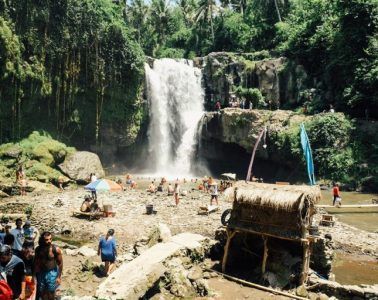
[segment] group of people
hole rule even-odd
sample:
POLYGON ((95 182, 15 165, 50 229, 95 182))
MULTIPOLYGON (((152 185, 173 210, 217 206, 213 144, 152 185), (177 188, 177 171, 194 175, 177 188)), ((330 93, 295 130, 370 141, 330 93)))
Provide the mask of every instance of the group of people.
POLYGON ((17 219, 15 228, 11 229, 11 226, 5 225, 4 230, 0 235, 0 279, 2 290, 10 291, 2 295, 4 299, 55 299, 56 293, 61 281, 63 266, 63 259, 61 249, 52 243, 52 236, 50 232, 46 231, 41 234, 38 240, 38 245, 35 249, 35 241, 38 235, 38 231, 34 228, 28 220, 23 224, 22 219, 17 219))
POLYGON ((252 101, 247 101, 244 99, 239 100, 234 98, 233 97, 229 103, 229 105, 231 108, 235 108, 248 109, 252 110, 253 106, 252 101))
MULTIPOLYGON (((177 206, 179 203, 180 189, 179 180, 177 179, 174 184, 174 186, 170 183, 169 182, 166 188, 167 194, 169 196, 174 196, 175 205, 177 206)), ((160 192, 164 192, 167 181, 165 177, 163 177, 157 187, 156 188, 155 181, 155 180, 152 181, 149 186, 147 190, 147 192, 152 193, 160 192)), ((180 192, 184 195, 188 192, 184 191, 180 192)), ((186 182, 185 178, 183 182, 186 182)))

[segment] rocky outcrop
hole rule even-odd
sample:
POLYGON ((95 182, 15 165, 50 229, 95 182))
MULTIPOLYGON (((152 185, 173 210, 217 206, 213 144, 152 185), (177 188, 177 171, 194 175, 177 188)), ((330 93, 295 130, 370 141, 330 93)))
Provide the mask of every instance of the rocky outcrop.
POLYGON ((214 52, 204 57, 195 60, 195 64, 203 69, 203 74, 207 105, 210 107, 219 99, 223 106, 228 106, 230 99, 235 96, 235 92, 238 87, 249 88, 258 88, 265 98, 267 104, 273 108, 278 108, 287 103, 293 103, 304 102, 311 91, 315 92, 314 83, 307 75, 303 67, 294 63, 283 57, 271 58, 268 52, 252 53, 242 53, 214 52))
MULTIPOLYGON (((202 247, 200 242, 206 239, 202 236, 197 234, 187 233, 182 233, 172 237, 170 242, 157 244, 144 252, 131 262, 123 264, 120 268, 113 272, 111 276, 102 283, 97 289, 96 296, 100 298, 125 299, 138 299, 144 296, 148 289, 152 288, 157 280, 163 276, 169 267, 178 269, 177 264, 173 266, 165 266, 164 263, 168 258, 183 249, 194 249, 202 247)), ((174 292, 174 295, 181 297, 186 295, 190 289, 186 286, 191 286, 189 280, 184 277, 185 284, 179 284, 179 281, 182 280, 178 273, 172 272, 172 281, 177 288, 174 292)))
POLYGON ((70 178, 78 182, 83 182, 87 181, 90 174, 95 173, 98 178, 104 177, 105 175, 101 162, 97 154, 85 151, 79 151, 67 157, 63 163, 59 165, 59 167, 63 173, 64 173, 70 178))
POLYGON ((358 285, 343 285, 339 283, 332 281, 325 280, 321 279, 314 275, 310 275, 308 283, 312 286, 311 290, 321 292, 327 294, 327 295, 336 297, 338 299, 378 299, 378 285, 364 285, 366 284, 358 285))
MULTIPOLYGON (((202 139, 207 140, 217 140, 223 143, 234 143, 245 149, 247 152, 251 153, 258 136, 263 128, 267 125, 267 138, 285 129, 288 124, 293 123, 299 123, 309 118, 303 115, 296 114, 292 111, 274 110, 276 111, 262 110, 251 110, 235 108, 225 108, 220 113, 216 112, 210 112, 206 113, 202 120, 201 135, 202 139)), ((267 159, 269 148, 264 151, 260 151, 260 155, 264 155, 267 159)))

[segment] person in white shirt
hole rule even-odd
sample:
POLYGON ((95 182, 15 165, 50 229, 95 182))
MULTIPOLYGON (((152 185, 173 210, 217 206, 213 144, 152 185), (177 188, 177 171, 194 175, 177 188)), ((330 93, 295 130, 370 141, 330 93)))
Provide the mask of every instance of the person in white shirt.
MULTIPOLYGON (((90 181, 91 183, 97 181, 97 175, 96 177, 95 173, 91 173, 90 176, 90 181)), ((93 200, 97 200, 97 195, 96 190, 92 190, 91 192, 92 198, 93 200)))
POLYGON ((10 232, 14 237, 14 242, 12 250, 14 254, 18 255, 21 253, 22 247, 23 244, 25 239, 24 235, 24 231, 22 227, 23 222, 22 219, 18 218, 16 221, 16 228, 11 229, 10 232))
POLYGON ((219 206, 218 201, 218 190, 217 183, 214 181, 213 181, 209 184, 210 186, 210 192, 211 196, 210 205, 214 204, 213 203, 213 200, 215 200, 217 206, 218 204, 219 206))

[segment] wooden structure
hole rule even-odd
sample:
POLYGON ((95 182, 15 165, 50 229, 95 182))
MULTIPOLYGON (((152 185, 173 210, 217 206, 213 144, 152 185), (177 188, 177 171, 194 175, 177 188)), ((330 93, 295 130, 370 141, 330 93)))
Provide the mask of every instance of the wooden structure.
POLYGON ((334 226, 335 222, 332 215, 322 215, 322 219, 320 221, 320 225, 327 226, 334 226))
POLYGON ((226 195, 233 200, 233 206, 229 222, 227 226, 227 238, 222 265, 222 271, 225 272, 230 245, 232 239, 238 233, 248 233, 258 235, 262 237, 264 245, 263 255, 261 267, 262 274, 264 275, 269 254, 268 243, 268 238, 274 238, 296 242, 303 247, 302 267, 300 279, 300 284, 303 284, 307 278, 309 267, 311 251, 311 244, 316 238, 308 234, 308 230, 311 224, 312 217, 315 212, 315 204, 320 200, 321 196, 319 187, 315 186, 300 186, 280 185, 249 182, 248 183, 239 181, 234 188, 226 190, 226 195))
POLYGON ((338 206, 328 205, 316 205, 317 208, 323 208, 326 210, 331 213, 354 213, 352 212, 361 213, 377 213, 378 211, 378 204, 345 204, 347 205, 342 204, 338 206))
POLYGON ((99 218, 104 217, 104 213, 103 211, 91 212, 73 211, 72 214, 75 217, 88 217, 90 221, 91 220, 96 219, 101 219, 99 218))

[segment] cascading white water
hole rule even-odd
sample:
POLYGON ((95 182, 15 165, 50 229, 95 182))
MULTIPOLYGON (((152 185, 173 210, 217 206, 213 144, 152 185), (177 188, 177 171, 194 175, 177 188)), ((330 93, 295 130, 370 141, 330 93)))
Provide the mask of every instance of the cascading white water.
POLYGON ((148 163, 150 164, 154 173, 179 177, 191 175, 191 169, 193 162, 193 155, 195 150, 197 126, 204 112, 203 106, 204 98, 204 94, 201 84, 202 73, 200 69, 193 67, 192 61, 167 59, 163 59, 155 60, 152 69, 147 64, 145 65, 147 86, 147 94, 150 105, 149 146, 150 158, 148 163))

